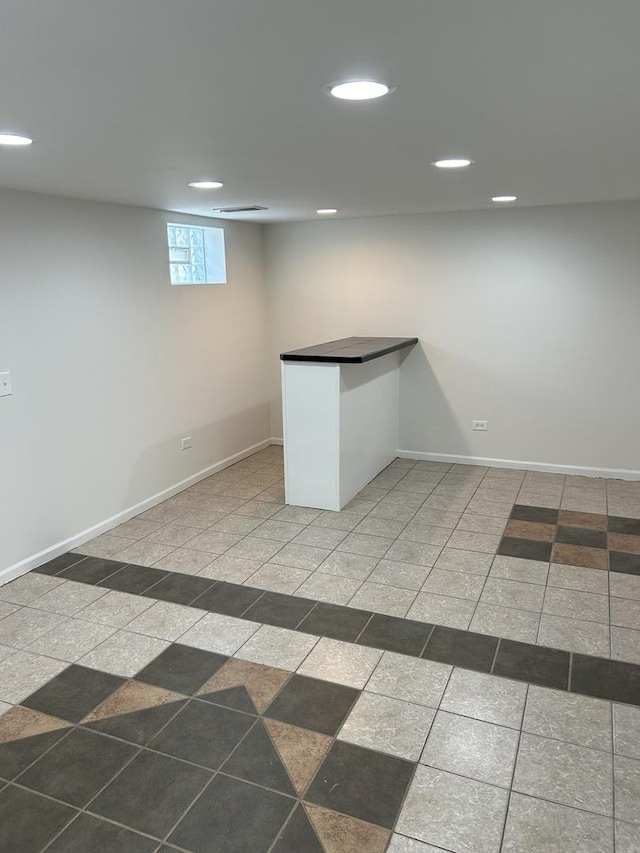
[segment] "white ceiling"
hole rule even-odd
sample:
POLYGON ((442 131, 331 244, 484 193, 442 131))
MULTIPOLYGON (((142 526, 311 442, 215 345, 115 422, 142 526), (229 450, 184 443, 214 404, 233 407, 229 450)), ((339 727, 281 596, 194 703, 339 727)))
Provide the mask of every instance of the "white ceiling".
POLYGON ((640 2, 636 0, 54 0, 2 0, 0 7, 0 129, 34 135, 39 142, 27 149, 0 149, 0 186, 209 215, 218 206, 257 203, 270 209, 245 219, 275 221, 313 218, 316 207, 338 207, 343 217, 491 207, 491 195, 516 193, 522 206, 640 197, 640 2), (398 86, 397 92, 379 101, 358 104, 334 101, 322 92, 324 84, 354 76, 372 76, 398 86), (436 157, 470 155, 477 163, 461 173, 439 172, 428 164, 436 157), (209 177, 226 182, 222 191, 198 191, 185 187, 189 180, 209 177))

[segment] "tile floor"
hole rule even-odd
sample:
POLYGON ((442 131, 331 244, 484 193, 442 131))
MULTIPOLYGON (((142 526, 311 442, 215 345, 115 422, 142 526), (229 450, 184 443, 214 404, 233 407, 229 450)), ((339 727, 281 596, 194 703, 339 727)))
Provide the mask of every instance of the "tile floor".
POLYGON ((396 460, 340 514, 282 505, 281 452, 271 447, 0 590, 0 853, 81 853, 85 851, 274 853, 640 853, 640 580, 632 558, 615 565, 611 553, 633 554, 633 525, 640 516, 640 484, 396 460), (597 549, 607 553, 607 567, 562 563, 562 553, 503 554, 511 540, 542 542, 597 549), (595 530, 606 535, 587 544, 562 528, 595 530), (554 521, 534 519, 527 507, 555 511, 554 521), (610 517, 597 528, 585 524, 585 514, 610 517), (551 525, 551 532, 519 524, 551 525))
MULTIPOLYGON (((463 465, 397 460, 374 479, 340 514, 283 505, 282 448, 269 447, 189 489, 77 549, 82 553, 199 578, 225 581, 350 607, 616 660, 640 663, 640 483, 463 465)), ((144 581, 137 568, 128 584, 120 577, 123 591, 134 592, 144 581)))

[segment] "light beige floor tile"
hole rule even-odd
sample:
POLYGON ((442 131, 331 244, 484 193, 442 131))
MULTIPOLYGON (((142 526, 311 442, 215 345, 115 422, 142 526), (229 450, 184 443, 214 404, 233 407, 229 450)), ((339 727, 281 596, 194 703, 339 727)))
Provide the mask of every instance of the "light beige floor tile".
POLYGON ((452 530, 456 527, 461 517, 462 513, 458 513, 430 508, 421 508, 414 517, 413 521, 417 523, 431 525, 452 530))
POLYGON ((66 581, 38 598, 34 605, 39 609, 70 616, 75 614, 88 605, 105 595, 107 589, 70 581, 66 581))
POLYGON ((263 564, 263 560, 252 560, 239 557, 234 557, 226 554, 216 558, 197 574, 198 576, 208 578, 221 580, 233 583, 241 584, 248 580, 263 564))
POLYGON ((300 665, 318 642, 318 637, 278 627, 263 625, 247 640, 235 654, 236 657, 257 663, 290 671, 295 671, 300 665))
POLYGON ((490 577, 486 580, 480 599, 481 603, 485 604, 516 608, 522 610, 527 610, 537 613, 541 612, 545 593, 544 588, 535 584, 490 577))
MULTIPOLYGON (((612 597, 610 603, 610 614, 611 624, 616 626, 634 629, 640 629, 640 601, 631 599, 627 599, 612 597)), ((39 598, 38 602, 43 600, 39 598)))
POLYGON ((85 608, 77 614, 78 618, 121 629, 142 612, 152 606, 155 601, 151 598, 144 597, 113 590, 107 591, 105 595, 85 608))
POLYGON ((520 730, 527 693, 527 684, 456 668, 452 674, 440 706, 442 710, 520 730))
POLYGON ((337 551, 347 553, 372 557, 379 558, 384 556, 394 541, 393 539, 353 532, 349 534, 337 547, 337 551))
POLYGON ((519 740, 519 733, 512 729, 446 712, 439 711, 429 734, 427 742, 420 758, 420 762, 435 768, 505 788, 510 788, 519 740))
POLYGON ((472 532, 457 529, 452 533, 447 545, 451 548, 485 553, 490 554, 495 554, 500 544, 501 537, 495 535, 472 532))
POLYGON ((458 523, 456 529, 499 536, 502 536, 506 524, 506 520, 501 518, 496 518, 465 512, 458 523))
POLYGON ((167 556, 158 561, 154 567, 168 571, 194 575, 199 573, 215 559, 215 554, 207 551, 193 550, 190 548, 178 548, 174 550, 167 556))
POLYGON ((226 552, 228 556, 254 560, 259 560, 264 563, 271 559, 283 547, 283 543, 266 539, 262 539, 252 535, 244 538, 226 552))
POLYGON ((24 648, 43 635, 67 621, 63 615, 25 607, 7 616, 0 621, 0 644, 18 649, 24 648))
POLYGON ((331 552, 329 549, 321 548, 290 542, 283 547, 278 553, 274 561, 281 565, 289 566, 293 568, 302 569, 308 572, 314 571, 328 557, 331 552))
POLYGON ((201 533, 200 528, 175 524, 168 524, 163 526, 158 530, 150 534, 146 539, 152 542, 177 547, 182 546, 201 533))
POLYGON ((539 613, 494 605, 484 604, 481 600, 475 611, 469 627, 471 631, 526 643, 535 643, 538 632, 540 617, 539 613))
POLYGON ((319 571, 325 574, 331 574, 346 578, 363 581, 368 578, 378 563, 378 558, 369 556, 334 551, 319 565, 319 571))
POLYGON ((189 543, 189 550, 208 552, 215 555, 219 555, 224 553, 241 540, 242 536, 238 534, 225 533, 214 528, 211 528, 199 533, 196 537, 191 539, 189 543))
POLYGON ((419 592, 407 615, 407 618, 465 630, 468 628, 472 615, 476 606, 476 602, 447 596, 435 595, 429 593, 419 592))
POLYGON ((390 560, 382 559, 368 577, 368 582, 388 585, 418 591, 429 575, 431 568, 414 564, 390 560))
POLYGON ((348 603, 350 607, 368 610, 392 616, 404 617, 416 596, 416 591, 368 582, 363 583, 353 597, 348 603))
POLYGON ((638 829, 637 825, 615 821, 615 849, 616 853, 640 853, 640 839, 638 833, 638 829))
POLYGON ((601 623, 548 615, 543 613, 540 622, 540 627, 537 641, 538 645, 602 657, 610 657, 609 626, 601 623))
POLYGON ((134 545, 137 540, 114 535, 110 533, 105 533, 73 549, 75 553, 80 553, 87 556, 92 556, 109 559, 120 553, 127 547, 134 545))
POLYGON ((560 741, 523 733, 520 743, 513 785, 515 791, 549 800, 572 807, 610 816, 613 812, 612 756, 608 753, 560 741))
POLYGON ((122 537, 137 540, 141 539, 161 529, 162 523, 145 520, 137 517, 117 526, 113 530, 113 534, 122 537))
POLYGON ((163 525, 168 525, 174 523, 183 513, 183 508, 171 503, 163 502, 140 514, 138 517, 141 520, 161 523, 163 525))
POLYGON ((294 538, 290 544, 298 544, 332 550, 348 535, 347 531, 338 530, 330 528, 317 527, 310 525, 294 538))
POLYGON ((152 566, 164 557, 171 553, 174 549, 173 547, 147 541, 148 540, 140 540, 118 552, 118 560, 122 562, 146 566, 152 566))
POLYGON ((304 529, 305 525, 282 521, 277 521, 273 519, 267 519, 254 531, 254 535, 263 539, 276 541, 284 544, 290 541, 304 529))
POLYGON ((296 595, 334 604, 346 604, 360 587, 362 581, 323 573, 316 571, 295 591, 296 595))
POLYGON ((441 547, 445 546, 451 534, 449 529, 421 523, 410 522, 399 535, 400 540, 406 540, 441 547))
POLYGON ((366 748, 414 761, 418 760, 436 712, 432 708, 372 693, 362 692, 338 734, 338 739, 366 748))
POLYGON ((0 700, 12 704, 19 703, 68 667, 66 662, 24 651, 17 651, 15 654, 0 662, 0 700))
POLYGON ((174 522, 182 526, 189 526, 201 529, 208 528, 226 517, 224 513, 209 510, 189 509, 182 513, 174 522))
POLYGON ((68 619, 60 625, 34 641, 27 647, 27 651, 51 657, 71 663, 78 660, 113 634, 115 630, 113 627, 103 625, 78 619, 68 619))
POLYGON ((169 602, 157 602, 136 617, 126 626, 126 630, 165 640, 175 641, 205 615, 205 611, 169 602))
POLYGON ((404 803, 396 828, 398 832, 433 845, 445 851, 484 853, 499 853, 509 794, 506 790, 419 764, 404 803))
POLYGON ((121 630, 113 634, 102 643, 80 659, 78 664, 123 677, 132 677, 158 655, 168 647, 169 643, 156 638, 121 630))
POLYGON ((0 587, 0 600, 17 605, 28 605, 35 601, 43 595, 59 586, 65 581, 61 578, 35 573, 28 573, 0 587))
POLYGON ((493 559, 492 555, 475 552, 463 551, 449 548, 445 548, 438 558, 435 564, 435 568, 456 571, 486 576, 489 572, 493 559))
POLYGON ((250 586, 286 594, 290 594, 294 593, 296 589, 310 577, 310 572, 284 565, 279 565, 275 563, 267 563, 253 574, 247 582, 250 586))
POLYGON ((519 557, 505 557, 498 555, 494 560, 489 573, 489 577, 515 581, 519 581, 523 583, 535 583, 544 586, 547 582, 547 578, 549 571, 549 564, 538 560, 525 560, 519 557))
POLYGON ((609 623, 609 604, 607 596, 585 592, 547 587, 543 608, 543 612, 547 614, 604 623, 609 623))
POLYGON ((485 582, 485 577, 478 575, 435 568, 430 573, 422 588, 422 592, 478 601, 485 582))
POLYGON ((382 652, 378 650, 327 638, 321 638, 313 650, 299 667, 297 671, 301 674, 320 679, 332 681, 344 685, 362 689, 381 658, 382 652))
POLYGON ((611 704, 606 701, 567 692, 530 685, 527 700, 523 725, 523 731, 545 737, 570 742, 578 745, 610 752, 612 747, 612 725, 611 704))
POLYGON ((367 691, 415 703, 427 705, 434 708, 438 707, 453 669, 448 665, 386 651, 366 685, 367 691))
POLYGON ((511 796, 502 849, 502 853, 550 853, 554 851, 561 853, 613 853, 613 839, 612 822, 609 818, 513 792, 511 796))
POLYGON ((616 572, 609 572, 609 579, 610 595, 628 599, 640 600, 640 576, 616 572))
POLYGON ((215 522, 210 529, 214 531, 241 536, 244 536, 249 534, 262 523, 261 519, 235 513, 232 513, 215 522))
POLYGON ((611 658, 636 664, 640 664, 640 631, 620 627, 612 626, 611 631, 611 658))
POLYGON ((261 627, 259 623, 219 614, 212 613, 205 616, 192 628, 180 638, 181 644, 223 654, 232 655, 261 627))
POLYGON ((640 708, 627 705, 613 704, 614 752, 630 758, 640 759, 640 708))
POLYGON ((548 586, 607 595, 608 591, 609 572, 600 570, 560 564, 551 564, 548 579, 548 586))
POLYGON ((252 500, 243 504, 236 510, 237 514, 258 518, 269 518, 275 514, 283 508, 281 504, 266 499, 262 500, 252 500))
POLYGON ((436 546, 404 540, 396 540, 388 549, 384 556, 388 559, 430 567, 435 565, 440 555, 442 550, 440 546, 436 546))
POLYGON ((358 524, 354 530, 354 534, 365 534, 394 539, 400 535, 406 526, 405 522, 371 516, 367 516, 358 524))

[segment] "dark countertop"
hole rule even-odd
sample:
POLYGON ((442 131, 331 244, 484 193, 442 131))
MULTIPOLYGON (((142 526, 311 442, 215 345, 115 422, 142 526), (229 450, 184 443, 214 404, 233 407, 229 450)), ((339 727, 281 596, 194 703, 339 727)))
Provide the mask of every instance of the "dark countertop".
POLYGON ((342 363, 363 363, 399 350, 413 346, 418 342, 418 338, 378 337, 350 337, 283 353, 279 357, 284 361, 342 363))

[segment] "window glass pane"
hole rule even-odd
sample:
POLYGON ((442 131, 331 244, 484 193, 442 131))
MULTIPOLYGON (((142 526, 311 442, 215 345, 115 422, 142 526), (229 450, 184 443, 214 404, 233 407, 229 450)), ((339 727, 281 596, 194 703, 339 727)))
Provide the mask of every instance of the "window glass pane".
POLYGON ((209 284, 226 282, 226 268, 224 246, 224 229, 215 227, 188 226, 171 223, 167 225, 167 240, 169 256, 170 278, 172 284, 209 284))

